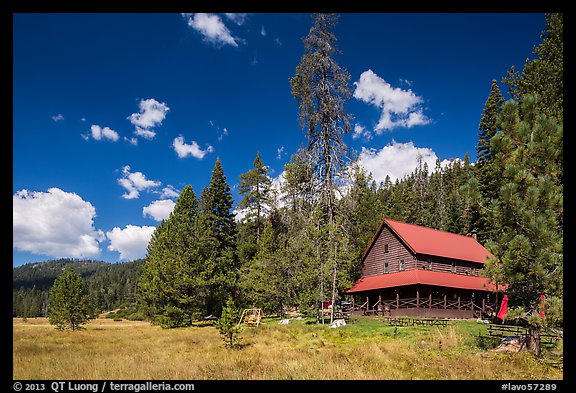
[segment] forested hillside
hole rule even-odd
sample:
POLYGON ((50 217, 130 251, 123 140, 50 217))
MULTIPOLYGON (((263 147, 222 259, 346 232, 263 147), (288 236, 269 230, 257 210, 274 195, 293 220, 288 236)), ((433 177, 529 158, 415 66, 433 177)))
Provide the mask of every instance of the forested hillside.
POLYGON ((131 262, 110 264, 102 261, 60 259, 38 263, 31 263, 20 266, 13 269, 13 315, 25 317, 46 316, 49 296, 49 291, 58 275, 68 268, 80 273, 86 282, 89 293, 95 312, 110 310, 125 305, 129 305, 135 301, 135 285, 143 260, 136 260, 131 262))

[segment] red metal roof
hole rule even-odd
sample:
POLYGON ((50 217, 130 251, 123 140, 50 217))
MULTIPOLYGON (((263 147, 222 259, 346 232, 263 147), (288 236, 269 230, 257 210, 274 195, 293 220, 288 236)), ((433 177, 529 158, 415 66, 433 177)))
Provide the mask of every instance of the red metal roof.
POLYGON ((472 237, 455 234, 443 231, 420 226, 396 221, 388 219, 384 219, 378 231, 372 240, 371 244, 375 241, 382 228, 385 224, 402 239, 402 240, 414 253, 438 256, 474 262, 485 263, 488 257, 493 257, 493 255, 472 237))
MULTIPOLYGON (((491 291, 495 290, 495 286, 489 282, 488 278, 483 277, 462 275, 458 274, 417 269, 413 269, 404 271, 373 276, 361 277, 347 293, 352 293, 378 289, 417 284, 421 284, 464 289, 491 291)), ((502 290, 506 287, 500 284, 498 289, 502 290)))

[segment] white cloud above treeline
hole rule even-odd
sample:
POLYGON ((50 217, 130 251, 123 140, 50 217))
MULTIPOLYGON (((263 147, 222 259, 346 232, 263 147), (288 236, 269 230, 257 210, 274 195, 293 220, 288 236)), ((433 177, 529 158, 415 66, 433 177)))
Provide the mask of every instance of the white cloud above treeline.
POLYGON ((151 237, 156 227, 152 226, 144 226, 126 225, 124 229, 115 226, 111 231, 106 232, 106 237, 109 239, 110 243, 107 250, 120 252, 120 260, 128 261, 146 257, 147 247, 151 237))
POLYGON ((378 122, 374 128, 374 132, 379 135, 384 131, 399 128, 410 128, 416 126, 429 124, 431 120, 423 112, 423 99, 412 92, 412 90, 405 90, 393 86, 371 70, 367 70, 361 74, 358 81, 354 82, 355 88, 353 96, 357 99, 374 106, 381 111, 380 117, 378 122))
POLYGON ((92 204, 82 199, 79 195, 56 188, 51 188, 46 192, 29 191, 24 189, 17 192, 13 195, 13 248, 37 254, 58 258, 79 258, 96 257, 102 252, 98 244, 104 240, 104 233, 94 227, 94 218, 96 214, 96 210, 92 204))
POLYGON ((149 217, 159 222, 170 217, 170 213, 174 210, 175 202, 169 199, 165 199, 163 200, 158 200, 154 201, 149 205, 143 208, 143 217, 149 217))
POLYGON ((359 156, 360 165, 368 172, 372 174, 374 180, 378 183, 383 182, 388 174, 391 181, 394 182, 413 172, 416 168, 418 164, 418 154, 422 159, 422 163, 427 163, 429 170, 432 171, 436 164, 437 157, 432 149, 423 147, 423 148, 416 147, 413 142, 401 143, 393 141, 379 150, 375 149, 368 149, 363 147, 359 156))
MULTIPOLYGON (((218 15, 209 13, 183 13, 182 15, 187 22, 188 26, 201 34, 204 41, 219 47, 226 45, 237 47, 240 40, 234 37, 218 15)), ((239 25, 243 25, 246 14, 225 14, 230 20, 239 25)))
POLYGON ((181 135, 174 139, 172 145, 179 158, 185 158, 189 156, 194 157, 198 159, 203 159, 205 155, 214 151, 213 147, 209 144, 206 149, 202 150, 196 141, 192 141, 191 144, 186 144, 184 137, 181 135))
POLYGON ((156 135, 154 128, 161 125, 166 116, 167 112, 171 109, 163 101, 162 103, 152 98, 148 99, 142 99, 139 103, 139 112, 131 114, 128 118, 132 124, 136 127, 134 131, 134 135, 148 139, 153 139, 156 135))
POLYGON ((118 179, 118 183, 128 192, 121 196, 125 199, 137 199, 140 195, 140 191, 147 190, 161 185, 161 182, 147 179, 145 175, 141 172, 130 172, 131 167, 127 165, 122 168, 122 178, 118 179))

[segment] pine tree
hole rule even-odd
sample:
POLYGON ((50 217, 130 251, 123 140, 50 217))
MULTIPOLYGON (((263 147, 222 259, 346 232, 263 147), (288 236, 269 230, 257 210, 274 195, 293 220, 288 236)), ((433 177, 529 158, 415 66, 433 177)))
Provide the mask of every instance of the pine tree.
POLYGON ((148 245, 146 260, 138 281, 139 298, 147 315, 156 323, 165 328, 188 326, 192 325, 192 319, 205 314, 202 301, 205 292, 196 279, 203 267, 198 248, 198 203, 191 185, 186 185, 180 194, 168 219, 162 221, 156 228, 148 245))
POLYGON ((496 228, 498 235, 494 242, 487 243, 487 248, 498 258, 489 263, 486 270, 487 275, 502 278, 509 286, 508 290, 511 304, 521 307, 528 318, 530 333, 529 347, 539 354, 539 332, 544 323, 538 314, 538 303, 541 295, 563 297, 563 235, 562 224, 563 204, 562 163, 561 159, 563 142, 562 127, 556 120, 539 113, 537 99, 533 96, 524 96, 520 105, 512 101, 505 103, 499 120, 500 130, 493 138, 493 148, 499 164, 504 167, 502 183, 497 200, 491 205, 492 217, 491 221, 496 228))
MULTIPOLYGON (((342 137, 351 130, 350 122, 353 117, 344 110, 344 104, 351 95, 351 90, 349 86, 350 74, 334 60, 333 56, 340 53, 336 44, 337 40, 333 32, 337 22, 338 16, 334 14, 314 14, 312 26, 307 36, 303 39, 305 52, 296 70, 296 74, 290 80, 293 95, 298 102, 300 111, 299 115, 300 125, 307 134, 308 139, 307 150, 313 174, 320 188, 320 204, 322 211, 322 224, 327 225, 325 229, 329 231, 326 244, 322 246, 322 250, 328 250, 328 256, 340 241, 335 233, 336 211, 336 197, 335 193, 338 188, 338 182, 344 178, 344 168, 345 160, 348 150, 342 137)), ((326 260, 332 266, 332 304, 336 299, 336 285, 338 268, 336 260, 326 260)), ((327 265, 323 262, 320 269, 327 265)))
POLYGON ((272 181, 268 175, 268 171, 258 152, 253 164, 253 168, 247 172, 240 175, 239 194, 243 197, 239 204, 239 208, 248 211, 242 224, 239 228, 239 235, 243 238, 241 244, 241 251, 244 260, 250 260, 257 251, 257 245, 260 239, 263 227, 264 216, 270 211, 272 203, 271 189, 272 181))
POLYGON ((203 267, 197 278, 202 284, 206 290, 205 297, 205 311, 213 315, 218 315, 228 297, 236 294, 239 269, 239 263, 237 255, 237 228, 232 211, 233 201, 230 188, 226 180, 220 159, 217 158, 208 187, 204 188, 200 200, 199 229, 199 246, 203 267))
POLYGON ((50 291, 49 320, 50 324, 56 325, 57 329, 62 330, 69 328, 73 331, 79 329, 93 317, 85 282, 80 274, 68 269, 57 277, 50 291))
POLYGON ((334 14, 313 14, 313 24, 308 35, 303 39, 305 51, 296 70, 296 74, 290 80, 293 95, 298 102, 300 111, 299 116, 301 127, 306 131, 308 139, 307 151, 311 160, 312 170, 320 185, 321 202, 328 222, 333 222, 335 215, 335 198, 334 191, 337 186, 336 182, 341 173, 347 151, 343 138, 351 129, 350 123, 352 116, 344 111, 344 103, 351 95, 351 90, 349 86, 350 74, 333 59, 334 55, 340 53, 336 44, 337 39, 332 31, 337 23, 338 16, 334 14))
POLYGON ((232 298, 230 296, 221 310, 221 316, 215 325, 219 332, 222 336, 226 346, 230 349, 237 348, 241 340, 239 335, 241 331, 238 325, 239 311, 236 307, 232 298))

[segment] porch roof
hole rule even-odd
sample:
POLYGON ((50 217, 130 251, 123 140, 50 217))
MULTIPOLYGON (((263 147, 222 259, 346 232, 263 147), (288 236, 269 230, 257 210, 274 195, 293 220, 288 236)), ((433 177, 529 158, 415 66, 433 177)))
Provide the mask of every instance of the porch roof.
MULTIPOLYGON (((347 293, 354 293, 378 289, 389 288, 417 284, 421 284, 472 290, 487 291, 496 291, 496 286, 490 283, 488 278, 483 277, 463 275, 459 274, 417 269, 413 269, 394 273, 390 273, 373 276, 369 276, 363 277, 356 281, 352 287, 347 293)), ((501 291, 505 289, 504 284, 497 287, 501 291)))

